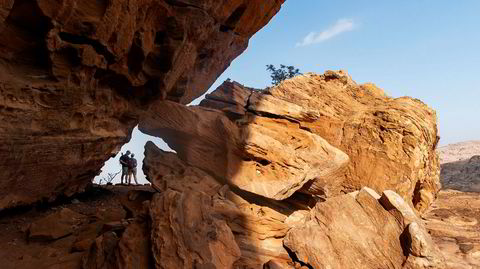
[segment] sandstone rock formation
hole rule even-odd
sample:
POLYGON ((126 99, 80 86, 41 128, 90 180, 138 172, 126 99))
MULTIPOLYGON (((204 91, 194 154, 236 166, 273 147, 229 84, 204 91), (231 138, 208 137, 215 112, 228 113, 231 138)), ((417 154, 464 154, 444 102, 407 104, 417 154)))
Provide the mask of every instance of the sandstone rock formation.
POLYGON ((200 107, 186 107, 166 102, 161 106, 152 107, 148 115, 142 119, 139 127, 143 132, 164 138, 170 146, 179 153, 179 157, 191 165, 201 168, 238 187, 273 199, 283 199, 291 195, 295 190, 323 197, 331 197, 367 186, 379 191, 391 189, 399 193, 420 211, 424 211, 433 200, 439 188, 439 174, 438 159, 435 150, 438 141, 435 112, 420 101, 407 97, 392 99, 372 84, 358 85, 344 72, 327 71, 324 75, 307 74, 286 81, 266 91, 252 90, 234 82, 226 82, 203 100, 200 107), (274 177, 280 184, 269 188, 282 188, 267 190, 262 180, 267 179, 267 184, 274 177), (305 173, 310 165, 319 168, 309 175, 305 173), (256 173, 262 176, 253 181, 256 173), (324 148, 319 152, 313 147, 324 148), (213 107, 214 111, 202 107, 213 107), (317 159, 317 163, 312 163, 312 159, 317 159))
POLYGON ((34 240, 55 240, 69 235, 73 233, 75 226, 78 226, 82 221, 86 223, 86 216, 83 215, 69 209, 65 208, 57 212, 39 220, 31 224, 29 228, 29 239, 34 240))
MULTIPOLYGON (((256 205, 248 202, 248 195, 244 198, 232 192, 225 186, 198 168, 189 166, 182 161, 173 153, 165 152, 159 149, 152 143, 147 143, 145 149, 146 157, 144 161, 145 172, 156 189, 162 189, 161 193, 156 195, 151 205, 150 212, 152 216, 152 239, 154 251, 158 268, 167 268, 173 265, 189 269, 191 264, 209 264, 215 268, 230 268, 235 264, 235 268, 244 268, 240 266, 251 268, 258 268, 271 259, 290 260, 287 252, 283 247, 281 238, 285 236, 289 226, 283 223, 286 217, 282 212, 295 209, 295 205, 289 204, 277 205, 273 203, 267 206, 256 205), (200 257, 193 253, 201 253, 200 257), (178 249, 172 253, 172 249, 178 249), (155 243, 159 242, 158 248, 155 243)), ((261 199, 256 200, 261 203, 261 199)))
POLYGON ((148 178, 160 193, 155 195, 150 205, 150 214, 152 218, 152 247, 157 269, 172 267, 189 268, 194 264, 216 268, 260 268, 264 263, 266 268, 281 265, 287 268, 294 262, 316 268, 379 268, 425 268, 442 268, 443 257, 424 228, 422 221, 399 195, 391 191, 384 192, 381 198, 371 190, 363 189, 355 195, 341 195, 316 204, 314 208, 310 210, 294 206, 295 197, 282 201, 269 200, 241 190, 231 191, 228 186, 204 172, 183 162, 173 153, 164 152, 151 143, 147 143, 144 164, 144 168, 148 178), (295 254, 292 262, 288 252, 295 254))
POLYGON ((316 268, 400 268, 405 258, 402 249, 401 243, 398 239, 402 231, 402 227, 397 223, 396 219, 383 208, 378 201, 367 192, 362 190, 358 194, 356 198, 346 195, 330 198, 325 202, 317 204, 311 212, 310 220, 304 226, 291 229, 284 240, 285 246, 295 253, 299 260, 316 268))
POLYGON ((422 217, 426 219, 426 226, 436 245, 440 248, 446 259, 446 268, 471 269, 480 268, 480 196, 476 193, 471 192, 467 193, 451 190, 443 190, 438 193, 438 198, 432 206, 430 210, 422 217))
POLYGON ((166 99, 184 104, 201 95, 237 56, 246 49, 250 37, 267 23, 279 10, 284 0, 188 1, 143 0, 95 1, 80 1, 8 0, 0 2, 0 186, 0 209, 31 203, 43 199, 52 200, 59 194, 70 195, 82 190, 99 171, 104 162, 128 140, 132 129, 137 124, 140 112, 150 104, 166 99))
POLYGON ((95 194, 90 202, 83 197, 80 202, 62 205, 66 208, 52 209, 44 213, 33 210, 25 215, 19 214, 3 219, 0 223, 0 258, 6 268, 101 268, 289 268, 442 268, 443 258, 425 229, 423 222, 399 195, 391 191, 385 191, 381 197, 372 190, 365 187, 358 192, 329 198, 325 201, 309 201, 307 195, 298 192, 283 201, 271 199, 239 189, 232 189, 205 171, 187 164, 174 153, 165 152, 148 142, 145 147, 144 170, 152 184, 153 189, 145 189, 111 186, 100 188, 104 194, 95 194), (55 219, 59 221, 58 225, 46 225, 55 219), (27 241, 24 233, 30 233, 31 239, 27 241), (56 236, 31 237, 40 234, 56 236), (28 219, 33 219, 33 225, 28 225, 28 219))
POLYGON ((84 189, 106 160, 127 141, 134 126, 138 124, 141 131, 163 138, 178 153, 167 153, 148 142, 145 147, 144 171, 153 186, 131 190, 121 187, 99 188, 103 199, 79 202, 39 211, 20 212, 0 223, 0 260, 5 268, 363 268, 443 268, 444 260, 412 205, 422 212, 430 205, 438 189, 438 162, 435 150, 438 141, 434 111, 419 101, 409 98, 390 99, 372 84, 358 85, 345 73, 329 71, 322 75, 307 74, 287 81, 264 92, 244 87, 237 83, 226 82, 197 107, 184 106, 203 93, 236 56, 246 49, 249 38, 277 13, 284 0, 246 0, 224 1, 156 0, 83 1, 7 0, 0 5, 0 210, 43 200, 51 202, 59 196, 69 196, 84 189))
POLYGON ((179 157, 187 163, 207 171, 223 181, 241 189, 269 198, 280 200, 286 199, 310 181, 315 181, 318 177, 333 184, 338 171, 345 167, 348 161, 347 155, 329 144, 321 137, 301 129, 299 125, 283 119, 272 119, 250 115, 234 122, 230 120, 220 111, 198 107, 188 107, 172 102, 165 102, 160 106, 153 106, 148 112, 148 116, 143 117, 138 128, 145 133, 163 138, 178 153, 179 157))

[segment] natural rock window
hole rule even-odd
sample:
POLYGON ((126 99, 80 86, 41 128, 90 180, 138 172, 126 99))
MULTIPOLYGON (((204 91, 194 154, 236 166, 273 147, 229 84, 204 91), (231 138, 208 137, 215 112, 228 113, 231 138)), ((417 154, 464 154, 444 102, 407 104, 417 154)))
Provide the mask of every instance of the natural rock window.
MULTIPOLYGON (((107 183, 106 179, 109 179, 109 174, 117 174, 111 182, 112 184, 116 184, 120 183, 121 177, 121 166, 119 162, 119 159, 122 153, 124 154, 128 150, 135 155, 137 162, 137 179, 139 184, 149 184, 142 169, 142 165, 144 158, 144 145, 149 141, 153 142, 157 146, 166 151, 171 152, 175 152, 161 139, 157 137, 152 136, 145 134, 138 130, 138 127, 135 127, 132 133, 132 136, 129 142, 123 145, 120 150, 115 156, 110 158, 104 165, 100 174, 94 178, 93 182, 99 184, 103 185, 107 183)), ((134 183, 133 178, 131 183, 134 183)))

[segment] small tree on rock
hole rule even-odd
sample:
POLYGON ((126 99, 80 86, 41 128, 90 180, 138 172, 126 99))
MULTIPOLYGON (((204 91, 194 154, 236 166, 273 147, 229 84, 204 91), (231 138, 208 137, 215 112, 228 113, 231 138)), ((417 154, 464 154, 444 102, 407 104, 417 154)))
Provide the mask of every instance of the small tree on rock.
POLYGON ((274 65, 270 64, 266 65, 266 69, 271 73, 272 83, 273 85, 277 85, 281 82, 286 79, 292 78, 298 75, 301 75, 298 68, 296 68, 293 66, 287 66, 282 64, 281 63, 280 68, 277 69, 274 65))

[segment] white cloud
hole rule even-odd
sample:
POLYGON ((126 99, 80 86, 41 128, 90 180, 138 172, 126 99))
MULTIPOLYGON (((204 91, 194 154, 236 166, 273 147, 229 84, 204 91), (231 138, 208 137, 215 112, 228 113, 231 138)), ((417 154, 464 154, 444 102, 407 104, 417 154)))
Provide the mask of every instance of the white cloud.
POLYGON ((296 46, 298 47, 302 46, 306 46, 323 42, 345 32, 351 31, 355 28, 355 24, 353 19, 339 19, 334 25, 323 31, 319 33, 313 32, 309 33, 302 41, 297 43, 296 46))

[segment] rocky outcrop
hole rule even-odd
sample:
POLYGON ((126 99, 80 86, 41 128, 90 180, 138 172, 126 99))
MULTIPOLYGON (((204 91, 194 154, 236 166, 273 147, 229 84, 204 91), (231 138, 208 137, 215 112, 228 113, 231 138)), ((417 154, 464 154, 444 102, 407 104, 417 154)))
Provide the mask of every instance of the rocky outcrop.
POLYGON ((61 194, 70 195, 82 190, 99 171, 105 161, 129 140, 131 131, 138 121, 142 110, 150 104, 166 99, 184 104, 203 94, 230 62, 246 49, 250 37, 267 23, 280 10, 283 0, 256 1, 159 1, 155 0, 107 1, 81 1, 7 0, 0 3, 0 186, 0 209, 31 203, 42 199, 51 200, 61 194))
POLYGON ((287 218, 284 212, 295 210, 296 206, 290 203, 273 202, 267 206, 267 201, 257 197, 253 198, 244 192, 241 196, 229 190, 228 186, 221 183, 201 170, 188 165, 182 161, 173 153, 164 152, 152 143, 147 143, 145 149, 144 170, 153 186, 162 192, 155 196, 150 207, 150 214, 152 218, 152 238, 155 260, 158 268, 168 268, 173 265, 189 269, 191 264, 209 264, 215 268, 258 268, 271 259, 290 260, 287 252, 283 247, 281 238, 285 236, 288 226, 282 222, 287 218), (251 204, 246 199, 256 199, 259 204, 251 204))
POLYGON ((391 191, 385 191, 381 197, 372 190, 365 188, 355 194, 341 195, 316 204, 311 210, 307 207, 302 208, 294 206, 293 199, 298 204, 305 203, 295 197, 282 201, 270 200, 241 191, 232 191, 225 185, 199 169, 190 166, 183 162, 173 153, 163 152, 150 142, 146 146, 146 155, 144 167, 150 181, 161 193, 157 194, 150 205, 150 214, 152 214, 152 241, 157 268, 166 268, 170 266, 188 267, 192 264, 208 264, 214 268, 259 268, 263 263, 267 268, 281 265, 285 268, 293 268, 293 263, 319 268, 398 268, 442 268, 444 262, 443 257, 424 228, 423 222, 399 195, 391 191), (155 242, 163 242, 157 248, 155 242))
POLYGON ((378 196, 367 189, 363 189, 355 195, 344 195, 329 199, 325 202, 319 203, 311 210, 310 220, 302 226, 292 228, 284 239, 285 246, 295 253, 295 257, 302 262, 316 268, 444 268, 445 263, 443 255, 433 242, 420 220, 413 222, 407 221, 413 211, 402 199, 398 194, 387 190, 378 201, 374 196, 378 196), (384 200, 397 200, 394 204, 384 203, 384 200), (311 241, 312 236, 317 240, 311 241))
POLYGON ((449 145, 438 148, 441 165, 441 172, 440 177, 443 189, 451 189, 468 192, 480 192, 480 141, 469 141, 449 145))
MULTIPOLYGON (((318 177, 310 188, 307 184, 306 189, 329 197, 356 190, 368 186, 380 192, 387 189, 395 190, 419 210, 424 211, 433 200, 439 188, 439 171, 438 158, 435 151, 438 140, 435 112, 418 100, 406 97, 393 99, 385 95, 382 90, 371 84, 358 85, 344 72, 327 71, 324 75, 307 74, 285 81, 279 85, 264 91, 252 90, 234 82, 226 82, 206 98, 200 105, 221 110, 232 120, 243 121, 252 117, 266 121, 285 121, 309 133, 323 138, 331 145, 346 153, 350 159, 345 170, 337 169, 334 176, 318 177)), ((171 145, 173 148, 181 150, 182 146, 171 145)))
POLYGON ((157 268, 181 267, 189 268, 193 264, 215 268, 259 268, 263 265, 267 268, 293 268, 295 263, 311 268, 403 268, 442 268, 443 257, 424 228, 422 220, 416 216, 413 209, 395 192, 385 191, 381 197, 372 190, 365 188, 357 193, 328 198, 325 202, 318 202, 313 208, 294 206, 305 202, 295 197, 282 201, 268 199, 240 190, 230 190, 228 186, 197 168, 190 166, 178 158, 175 153, 168 153, 159 149, 152 143, 146 143, 144 169, 153 185, 160 193, 155 195, 150 205, 150 213, 152 221, 152 248, 157 268))
POLYGON ((131 187, 114 186, 98 187, 81 196, 80 200, 44 212, 36 210, 3 218, 0 224, 0 258, 5 268, 130 268, 312 268, 443 268, 443 257, 424 228, 423 220, 416 216, 413 209, 398 194, 387 190, 380 196, 370 189, 364 188, 356 192, 329 198, 325 201, 308 199, 308 195, 297 192, 287 199, 279 201, 228 186, 208 173, 181 160, 175 153, 164 152, 149 141, 145 147, 144 170, 153 186, 131 187))
MULTIPOLYGON (((300 128, 298 124, 282 119, 273 119, 248 115, 241 119, 234 122, 230 120, 220 111, 198 107, 188 107, 172 102, 165 102, 160 106, 154 106, 148 111, 148 115, 141 120, 139 128, 142 132, 163 138, 170 146, 176 150, 180 158, 188 164, 202 169, 212 174, 223 182, 247 191, 269 198, 280 200, 288 198, 295 192, 311 181, 322 179, 333 184, 335 180, 334 176, 345 167, 348 161, 347 155, 329 144, 323 138, 300 128)), ((310 192, 316 194, 323 192, 320 186, 313 185, 310 192)))
POLYGON ((53 201, 59 195, 68 196, 84 189, 106 160, 128 140, 135 124, 146 133, 163 138, 178 153, 167 153, 148 142, 145 147, 144 171, 153 186, 132 191, 113 186, 102 201, 92 201, 87 207, 80 201, 42 212, 30 211, 31 223, 19 218, 0 222, 2 266, 9 268, 309 268, 443 268, 443 258, 411 204, 421 212, 429 206, 438 189, 438 161, 434 150, 438 141, 434 111, 419 101, 409 98, 390 99, 372 84, 358 85, 345 73, 329 71, 322 75, 309 74, 292 79, 266 91, 252 90, 237 83, 226 82, 197 107, 184 106, 203 93, 236 56, 246 49, 249 38, 277 13, 284 0, 189 1, 183 0, 79 1, 7 0, 0 8, 0 210, 41 200, 53 201))
POLYGON ((362 190, 355 198, 349 195, 339 196, 318 204, 312 209, 310 219, 305 225, 291 229, 284 240, 285 246, 295 253, 299 260, 316 268, 400 268, 405 258, 402 249, 401 243, 398 239, 402 231, 402 227, 397 223, 396 219, 383 208, 378 201, 367 192, 362 190))
POLYGON ((441 165, 441 174, 442 186, 445 188, 457 190, 462 191, 467 191, 480 192, 480 155, 475 155, 466 160, 460 160, 453 162, 445 163, 441 165))

